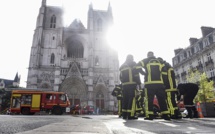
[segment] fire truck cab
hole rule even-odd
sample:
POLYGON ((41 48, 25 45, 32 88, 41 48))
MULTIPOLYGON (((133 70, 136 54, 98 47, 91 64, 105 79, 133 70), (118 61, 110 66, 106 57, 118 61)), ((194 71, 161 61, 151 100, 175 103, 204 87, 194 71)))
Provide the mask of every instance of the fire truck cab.
POLYGON ((36 112, 45 111, 51 111, 51 113, 57 115, 61 115, 65 112, 70 112, 69 109, 70 111, 69 105, 70 107, 70 102, 68 98, 66 93, 62 92, 47 91, 29 90, 25 89, 27 90, 14 90, 12 91, 11 100, 11 105, 10 109, 11 113, 20 113, 24 115, 32 115, 36 113, 36 112))

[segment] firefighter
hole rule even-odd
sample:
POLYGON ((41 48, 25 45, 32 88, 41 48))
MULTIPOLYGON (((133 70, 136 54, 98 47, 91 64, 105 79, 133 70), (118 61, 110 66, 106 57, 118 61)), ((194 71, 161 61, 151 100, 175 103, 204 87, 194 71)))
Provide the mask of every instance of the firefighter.
POLYGON ((162 72, 162 77, 164 82, 166 94, 167 99, 166 97, 168 108, 168 109, 170 112, 170 117, 173 119, 179 119, 183 117, 181 115, 178 107, 176 101, 177 88, 176 87, 175 75, 174 71, 171 65, 160 57, 157 59, 164 64, 164 72, 162 72))
POLYGON ((126 61, 121 65, 120 70, 120 80, 122 84, 123 101, 122 104, 122 113, 123 119, 138 119, 136 115, 136 108, 135 110, 136 104, 135 95, 135 91, 137 87, 137 85, 139 85, 141 84, 139 74, 136 69, 136 62, 134 62, 133 56, 129 54, 128 56, 127 54, 126 61))
POLYGON ((147 53, 147 58, 144 59, 139 62, 136 68, 138 69, 141 74, 145 74, 144 80, 144 84, 145 88, 144 87, 145 95, 145 117, 146 115, 145 120, 153 120, 154 116, 153 109, 153 103, 155 94, 158 100, 161 112, 163 119, 168 120, 170 120, 169 113, 167 106, 166 99, 165 89, 162 77, 162 70, 164 65, 161 63, 159 61, 154 55, 154 53, 150 51, 150 52, 147 53), (141 69, 143 68, 145 71, 145 72, 141 69))
POLYGON ((118 101, 118 114, 120 118, 122 115, 122 86, 120 83, 119 85, 115 85, 115 87, 112 92, 112 96, 116 97, 118 101))
POLYGON ((199 88, 197 84, 193 83, 180 83, 182 84, 178 84, 177 88, 178 90, 178 94, 177 98, 178 102, 183 101, 185 107, 188 112, 188 116, 186 117, 191 118, 198 118, 198 113, 196 108, 193 102, 196 95, 197 95, 199 88))
POLYGON ((138 113, 138 117, 145 117, 144 113, 144 109, 143 105, 144 101, 144 94, 143 89, 139 89, 137 92, 136 101, 136 113, 138 113))

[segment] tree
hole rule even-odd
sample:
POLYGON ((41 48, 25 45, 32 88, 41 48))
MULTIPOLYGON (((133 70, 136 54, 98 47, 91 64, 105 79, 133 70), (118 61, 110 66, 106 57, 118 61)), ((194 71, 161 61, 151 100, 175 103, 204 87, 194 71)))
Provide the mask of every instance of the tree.
POLYGON ((196 102, 211 102, 215 97, 214 86, 213 88, 214 83, 213 81, 208 79, 206 74, 204 73, 206 72, 201 73, 197 70, 192 71, 190 70, 187 77, 187 81, 193 83, 195 83, 199 85, 199 90, 194 100, 196 102))

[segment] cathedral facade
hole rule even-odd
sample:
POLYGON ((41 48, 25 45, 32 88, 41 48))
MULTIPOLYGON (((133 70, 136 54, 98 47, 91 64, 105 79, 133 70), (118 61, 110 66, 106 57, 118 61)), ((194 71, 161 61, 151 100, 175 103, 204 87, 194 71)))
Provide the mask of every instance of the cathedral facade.
POLYGON ((37 19, 36 28, 34 33, 30 56, 27 81, 27 88, 33 88, 45 90, 50 90, 66 92, 67 93, 72 105, 80 104, 81 105, 92 105, 101 109, 112 111, 116 106, 116 101, 111 94, 115 84, 119 84, 119 68, 118 53, 110 47, 106 39, 106 33, 108 29, 113 23, 112 9, 109 3, 107 11, 99 10, 94 10, 92 4, 89 5, 88 14, 87 27, 86 29, 80 20, 76 19, 67 27, 63 27, 63 9, 60 7, 46 5, 46 0, 42 0, 42 2, 37 19))

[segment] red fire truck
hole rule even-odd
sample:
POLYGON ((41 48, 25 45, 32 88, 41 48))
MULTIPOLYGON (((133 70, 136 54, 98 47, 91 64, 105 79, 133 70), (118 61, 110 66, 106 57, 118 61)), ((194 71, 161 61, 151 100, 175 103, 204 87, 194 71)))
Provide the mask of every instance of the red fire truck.
POLYGON ((36 113, 36 112, 45 111, 49 111, 53 114, 57 115, 61 115, 65 112, 70 112, 70 107, 69 109, 70 103, 66 93, 62 92, 48 91, 30 90, 26 89, 24 90, 13 90, 11 96, 11 101, 10 112, 13 113, 20 113, 24 115, 32 115, 36 113))

